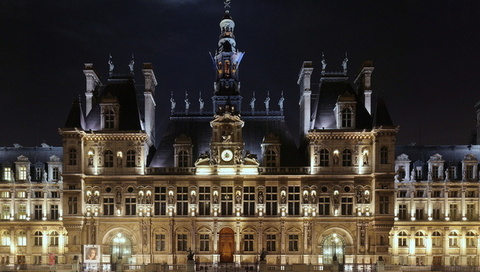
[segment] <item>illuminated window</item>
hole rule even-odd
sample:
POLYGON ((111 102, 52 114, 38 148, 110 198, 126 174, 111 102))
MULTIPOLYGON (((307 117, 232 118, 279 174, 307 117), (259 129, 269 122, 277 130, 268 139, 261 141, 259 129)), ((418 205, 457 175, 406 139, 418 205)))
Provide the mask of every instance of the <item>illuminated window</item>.
POLYGON ((34 234, 34 244, 35 246, 39 246, 43 245, 43 233, 40 231, 36 231, 34 234))
POLYGON ((386 146, 382 146, 380 150, 380 163, 383 164, 388 164, 388 148, 386 146))
POLYGON ((342 128, 351 128, 352 126, 352 118, 353 114, 351 109, 346 108, 341 111, 341 116, 342 128))
POLYGON ((19 169, 19 180, 27 180, 27 166, 20 166, 19 169))
POLYGON ((432 246, 435 247, 441 247, 443 245, 442 241, 443 237, 441 235, 438 231, 436 231, 432 233, 432 246))
POLYGON ((126 167, 135 167, 136 165, 136 154, 134 150, 128 150, 126 154, 126 167))
POLYGON ((266 237, 267 242, 266 251, 273 252, 277 251, 276 250, 276 235, 274 234, 267 234, 266 237))
POLYGON ((477 238, 475 234, 475 233, 471 232, 473 231, 468 231, 466 234, 466 243, 467 247, 476 247, 476 242, 477 238))
POLYGON ((407 245, 407 234, 403 231, 398 234, 398 246, 402 247, 406 247, 407 245))
POLYGON ((59 236, 58 232, 54 231, 50 234, 50 246, 58 246, 59 244, 59 236))
POLYGON ((423 247, 425 246, 424 242, 424 238, 425 238, 423 233, 421 232, 416 232, 415 237, 415 246, 418 247, 423 247))
POLYGON ((199 187, 199 201, 198 205, 199 205, 198 209, 199 215, 210 215, 211 194, 211 188, 202 186, 203 187, 199 187))
POLYGON ((165 234, 157 234, 156 237, 156 251, 165 251, 166 249, 166 238, 165 234))
POLYGON ((292 235, 288 235, 288 250, 292 252, 300 251, 299 250, 299 246, 298 248, 299 240, 299 235, 297 234, 290 234, 292 235))
POLYGON ((2 219, 7 220, 11 219, 10 218, 10 204, 3 204, 2 207, 2 219))
POLYGON ((347 149, 345 149, 342 153, 342 165, 345 166, 352 166, 352 154, 351 150, 347 149))
POLYGON ((114 155, 112 151, 110 150, 108 150, 104 152, 104 167, 113 167, 114 161, 114 155))
POLYGON ((25 198, 26 196, 26 192, 24 191, 17 191, 16 193, 16 197, 19 198, 25 198))
POLYGON ((200 246, 199 251, 206 252, 210 251, 210 238, 208 234, 200 234, 199 240, 200 242, 200 246))
POLYGON ((27 209, 26 204, 19 204, 18 208, 17 217, 17 218, 21 220, 25 220, 27 217, 27 211, 26 211, 27 209))
POLYGON ((1 245, 4 246, 10 246, 11 244, 11 240, 10 231, 6 230, 8 231, 3 231, 1 234, 1 245))
POLYGON ((4 167, 3 172, 4 176, 4 180, 9 181, 13 180, 12 179, 12 171, 10 167, 4 167))
POLYGON ((323 166, 329 166, 329 151, 326 149, 321 149, 320 152, 320 164, 318 165, 323 166))
POLYGON ((244 237, 244 250, 245 252, 249 252, 254 251, 254 235, 252 234, 245 234, 244 237))
POLYGON ((77 150, 75 148, 71 148, 69 151, 69 155, 68 153, 69 159, 69 165, 77 165, 77 150))
POLYGON ((20 246, 25 246, 27 245, 26 232, 24 231, 20 231, 19 233, 18 231, 17 240, 17 245, 20 246))
POLYGON ((451 232, 449 235, 449 246, 452 247, 457 247, 458 245, 458 234, 455 232, 451 232))

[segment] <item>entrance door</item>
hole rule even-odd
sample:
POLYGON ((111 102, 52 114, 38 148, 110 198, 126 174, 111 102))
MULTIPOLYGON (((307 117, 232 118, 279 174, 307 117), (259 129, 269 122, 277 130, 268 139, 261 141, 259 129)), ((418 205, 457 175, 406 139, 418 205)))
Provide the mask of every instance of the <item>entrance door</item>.
POLYGON ((132 244, 130 239, 122 233, 118 233, 112 240, 111 249, 111 263, 113 268, 115 268, 115 271, 123 271, 123 264, 129 264, 132 252, 132 244))
POLYGON ((335 233, 326 237, 323 242, 323 263, 326 264, 332 264, 336 260, 339 264, 343 264, 344 262, 344 257, 345 251, 344 253, 345 244, 343 238, 339 235, 335 233))
POLYGON ((232 263, 233 261, 234 247, 234 232, 232 229, 228 228, 224 228, 220 231, 219 244, 220 262, 223 263, 232 263))

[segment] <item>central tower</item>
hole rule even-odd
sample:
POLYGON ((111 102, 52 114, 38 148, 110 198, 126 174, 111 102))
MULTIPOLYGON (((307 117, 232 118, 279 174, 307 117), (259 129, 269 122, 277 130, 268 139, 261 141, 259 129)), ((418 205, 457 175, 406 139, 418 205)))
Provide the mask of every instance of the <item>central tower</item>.
POLYGON ((243 52, 237 52, 236 43, 234 35, 234 30, 235 24, 229 13, 229 10, 225 10, 225 14, 220 24, 221 33, 219 39, 217 49, 214 56, 212 56, 212 60, 216 75, 216 79, 214 85, 214 96, 212 97, 214 110, 216 110, 221 106, 223 106, 228 103, 237 111, 241 111, 241 102, 242 98, 240 94, 240 84, 238 76, 238 69, 244 54, 243 52))

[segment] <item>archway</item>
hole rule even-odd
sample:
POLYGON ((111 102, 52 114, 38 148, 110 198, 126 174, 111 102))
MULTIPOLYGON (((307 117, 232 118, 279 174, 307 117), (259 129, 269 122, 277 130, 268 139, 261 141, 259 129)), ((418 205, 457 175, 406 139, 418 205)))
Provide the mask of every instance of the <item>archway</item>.
POLYGON ((323 249, 323 263, 326 264, 333 264, 333 260, 337 260, 339 264, 343 264, 344 262, 345 250, 345 241, 342 236, 339 235, 335 233, 329 235, 324 239, 322 243, 323 249))
POLYGON ((234 232, 232 229, 228 228, 224 228, 220 230, 219 244, 220 262, 223 263, 233 263, 234 245, 235 245, 234 240, 234 232))
POLYGON ((132 248, 132 244, 131 240, 127 236, 122 233, 117 233, 114 237, 111 242, 111 258, 112 270, 115 269, 115 271, 123 271, 123 264, 131 263, 132 248))

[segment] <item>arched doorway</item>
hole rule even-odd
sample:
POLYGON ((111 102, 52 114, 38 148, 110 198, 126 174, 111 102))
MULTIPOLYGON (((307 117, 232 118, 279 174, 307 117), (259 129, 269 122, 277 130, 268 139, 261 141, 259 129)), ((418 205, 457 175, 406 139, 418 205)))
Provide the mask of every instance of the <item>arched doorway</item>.
POLYGON ((112 240, 111 245, 111 258, 112 270, 119 271, 123 271, 123 264, 127 264, 131 263, 132 247, 132 242, 127 236, 122 233, 117 233, 112 240))
POLYGON ((233 263, 234 245, 235 245, 234 240, 234 232, 232 229, 228 228, 224 228, 220 230, 219 244, 220 262, 223 263, 233 263))
POLYGON ((337 260, 339 264, 343 264, 344 262, 345 248, 345 241, 342 236, 339 235, 335 233, 329 235, 324 239, 322 243, 323 251, 323 264, 332 264, 335 259, 337 260))

